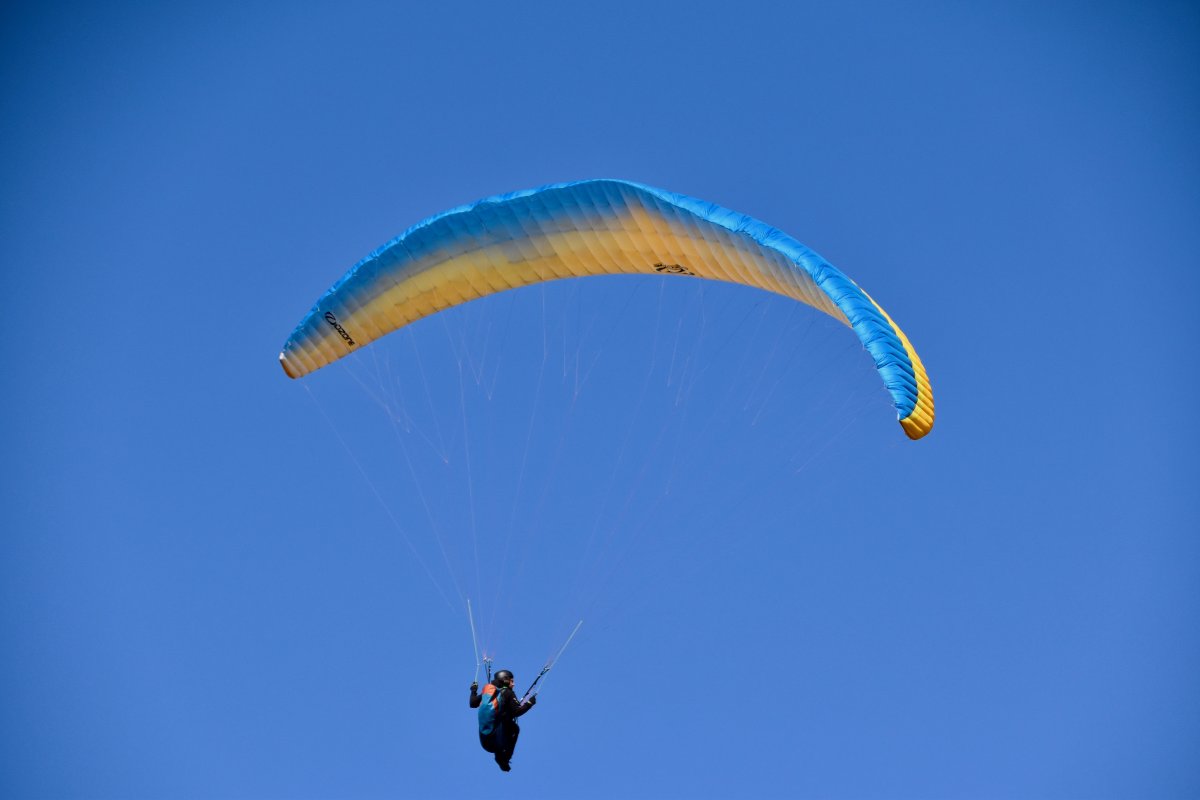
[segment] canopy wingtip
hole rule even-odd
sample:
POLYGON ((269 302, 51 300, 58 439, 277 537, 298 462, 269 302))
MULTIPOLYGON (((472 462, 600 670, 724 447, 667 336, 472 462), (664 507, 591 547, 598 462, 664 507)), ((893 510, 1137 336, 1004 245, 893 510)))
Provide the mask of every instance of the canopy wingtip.
POLYGON ((282 368, 288 377, 294 379, 298 378, 302 375, 288 359, 286 352, 281 351, 279 354, 279 360, 282 368))
POLYGON ((903 430, 910 440, 916 441, 929 434, 932 430, 934 422, 932 418, 926 419, 920 419, 917 415, 913 415, 906 418, 899 420, 903 430))

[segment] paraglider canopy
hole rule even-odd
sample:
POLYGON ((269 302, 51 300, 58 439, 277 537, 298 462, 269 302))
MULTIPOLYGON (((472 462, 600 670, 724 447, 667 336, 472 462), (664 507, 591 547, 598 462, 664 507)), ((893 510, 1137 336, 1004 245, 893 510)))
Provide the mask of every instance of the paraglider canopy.
POLYGON ((410 228, 354 266, 321 297, 287 340, 279 356, 283 369, 292 379, 306 375, 401 327, 442 310, 492 293, 555 279, 610 274, 680 275, 744 284, 780 294, 816 308, 851 327, 874 360, 906 435, 915 440, 929 433, 934 423, 934 404, 928 376, 909 339, 870 296, 818 254, 781 231, 751 217, 694 198, 627 181, 600 179, 552 185, 493 197, 442 212, 410 228))

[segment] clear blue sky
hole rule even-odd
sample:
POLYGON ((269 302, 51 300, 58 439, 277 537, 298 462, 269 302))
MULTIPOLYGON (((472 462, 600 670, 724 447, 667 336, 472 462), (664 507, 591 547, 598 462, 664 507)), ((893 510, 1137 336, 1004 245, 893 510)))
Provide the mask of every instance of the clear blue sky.
POLYGON ((17 798, 286 798, 481 797, 1183 798, 1200 796, 1200 551, 1195 467, 1200 224, 1200 14, 1191 3, 214 3, 45 3, 8 3, 0 14, 0 261, 6 290, 0 479, 0 795, 17 798), (318 295, 364 254, 429 214, 494 193, 587 177, 621 177, 701 197, 758 217, 808 243, 868 289, 910 335, 932 376, 940 417, 927 440, 905 440, 868 357, 848 330, 786 301, 730 286, 650 279, 577 281, 493 297, 412 326, 360 358, 293 382, 277 366, 278 348, 318 295), (475 668, 463 597, 473 596, 484 642, 524 685, 581 616, 587 621, 527 718, 512 773, 504 776, 478 747, 465 693, 475 668))

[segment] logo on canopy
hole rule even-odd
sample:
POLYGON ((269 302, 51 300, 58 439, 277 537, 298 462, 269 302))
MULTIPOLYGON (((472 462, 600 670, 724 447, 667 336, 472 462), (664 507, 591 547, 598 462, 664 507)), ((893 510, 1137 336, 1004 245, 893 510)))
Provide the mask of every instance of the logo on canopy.
POLYGON ((654 263, 654 270, 660 273, 689 275, 694 276, 697 274, 686 267, 679 264, 674 264, 654 263))
POLYGON ((334 327, 343 339, 350 345, 355 345, 355 342, 339 322, 336 317, 332 312, 326 312, 323 317, 330 325, 334 327))

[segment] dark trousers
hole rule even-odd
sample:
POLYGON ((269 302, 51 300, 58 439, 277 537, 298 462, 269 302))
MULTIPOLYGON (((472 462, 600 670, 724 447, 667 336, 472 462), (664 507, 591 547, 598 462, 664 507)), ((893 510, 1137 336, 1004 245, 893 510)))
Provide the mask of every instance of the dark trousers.
POLYGON ((512 758, 520 731, 519 727, 514 720, 504 723, 498 724, 490 735, 480 734, 480 743, 484 750, 494 754, 495 760, 498 764, 507 764, 512 758))

